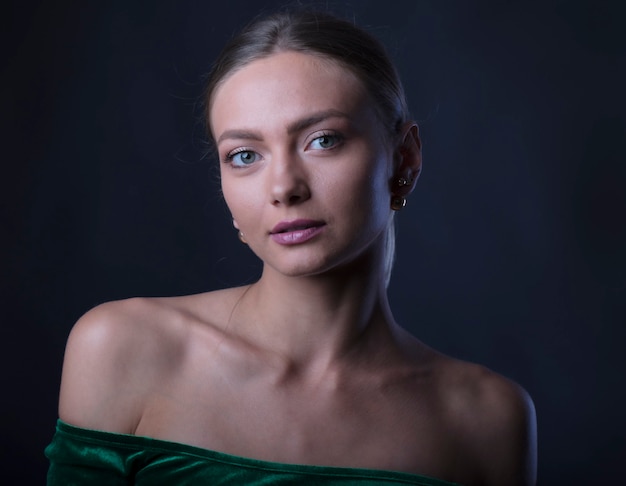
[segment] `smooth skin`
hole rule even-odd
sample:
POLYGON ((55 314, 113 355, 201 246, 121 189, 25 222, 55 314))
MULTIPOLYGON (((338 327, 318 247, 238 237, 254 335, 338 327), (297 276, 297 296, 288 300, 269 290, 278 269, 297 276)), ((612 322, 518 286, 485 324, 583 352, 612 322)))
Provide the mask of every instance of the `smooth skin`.
POLYGON ((382 128, 369 95, 357 77, 337 63, 312 55, 286 51, 250 63, 225 79, 213 96, 210 120, 220 159, 223 192, 235 225, 264 264, 261 279, 253 285, 183 297, 123 300, 102 305, 87 313, 73 328, 67 344, 60 398, 60 419, 80 427, 152 437, 274 462, 388 469, 427 475, 467 485, 528 485, 536 482, 536 431, 533 403, 521 387, 483 367, 449 358, 425 346, 396 324, 389 308, 384 281, 383 238, 391 215, 390 196, 410 194, 422 164, 417 126, 408 122, 396 139, 382 128), (301 219, 316 221, 321 229, 311 238, 296 244, 284 244, 271 237, 276 224, 301 219), (407 187, 394 184, 399 176, 413 180, 407 187))

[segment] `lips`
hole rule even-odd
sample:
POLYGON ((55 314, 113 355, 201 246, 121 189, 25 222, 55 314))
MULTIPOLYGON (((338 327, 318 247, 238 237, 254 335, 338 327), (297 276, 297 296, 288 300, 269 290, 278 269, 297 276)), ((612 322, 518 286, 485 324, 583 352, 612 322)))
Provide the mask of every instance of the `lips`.
POLYGON ((283 221, 274 226, 270 233, 272 240, 282 245, 295 245, 306 242, 321 233, 326 224, 322 221, 303 219, 289 221, 283 221))
POLYGON ((279 223, 271 230, 270 234, 286 233, 289 232, 304 230, 311 228, 320 227, 324 225, 324 222, 312 220, 302 219, 290 221, 284 221, 279 223))

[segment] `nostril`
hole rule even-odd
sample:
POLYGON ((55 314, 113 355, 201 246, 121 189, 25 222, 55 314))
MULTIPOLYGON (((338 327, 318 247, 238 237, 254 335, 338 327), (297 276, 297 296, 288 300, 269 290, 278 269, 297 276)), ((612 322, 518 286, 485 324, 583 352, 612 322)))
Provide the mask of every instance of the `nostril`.
POLYGON ((287 205, 292 205, 301 203, 310 197, 310 190, 304 177, 298 177, 291 175, 289 178, 278 178, 274 181, 272 181, 272 185, 270 189, 270 195, 272 204, 276 206, 284 204, 287 205))

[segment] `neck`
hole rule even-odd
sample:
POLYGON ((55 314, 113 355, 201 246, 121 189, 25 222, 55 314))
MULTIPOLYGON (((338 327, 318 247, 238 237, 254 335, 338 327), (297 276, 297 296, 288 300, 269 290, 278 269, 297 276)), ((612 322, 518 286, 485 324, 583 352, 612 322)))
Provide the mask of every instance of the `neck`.
POLYGON ((294 277, 287 277, 266 266, 259 281, 251 286, 243 296, 233 314, 233 323, 237 332, 257 345, 281 355, 297 368, 328 369, 348 356, 352 357, 367 349, 369 343, 380 343, 380 339, 391 339, 390 329, 393 323, 383 280, 371 265, 354 264, 321 275, 294 277))

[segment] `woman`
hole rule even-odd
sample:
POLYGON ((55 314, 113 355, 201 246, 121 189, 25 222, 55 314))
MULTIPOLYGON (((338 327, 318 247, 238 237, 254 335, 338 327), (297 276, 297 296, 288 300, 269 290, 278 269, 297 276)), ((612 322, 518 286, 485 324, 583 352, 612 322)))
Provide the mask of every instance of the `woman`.
POLYGON ((441 355, 408 334, 394 320, 385 294, 393 255, 393 213, 403 207, 421 171, 419 128, 408 117, 403 91, 394 69, 378 42, 353 25, 325 14, 302 13, 278 14, 253 23, 227 46, 211 72, 206 93, 207 124, 219 158, 223 193, 241 240, 263 261, 262 277, 253 285, 182 297, 127 300, 105 304, 90 311, 76 324, 68 340, 61 387, 58 431, 47 451, 51 461, 48 484, 423 484, 533 484, 535 475, 534 411, 529 397, 517 385, 484 368, 441 355))

